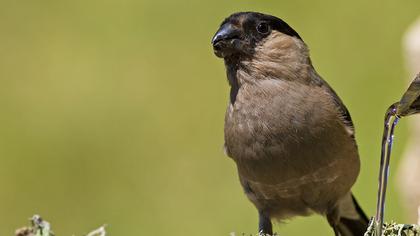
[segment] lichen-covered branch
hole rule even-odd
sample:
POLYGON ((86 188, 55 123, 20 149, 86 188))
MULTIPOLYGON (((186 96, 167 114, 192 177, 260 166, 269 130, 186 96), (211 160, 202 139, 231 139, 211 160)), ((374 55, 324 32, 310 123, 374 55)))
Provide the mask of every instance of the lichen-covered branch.
MULTIPOLYGON (((30 220, 31 226, 26 226, 19 229, 15 231, 15 236, 55 236, 55 235, 51 229, 51 227, 50 223, 44 220, 38 215, 34 215, 30 220)), ((90 232, 90 233, 86 234, 86 236, 106 236, 106 233, 105 226, 102 226, 97 229, 90 232)))
MULTIPOLYGON (((420 226, 415 224, 398 224, 394 222, 390 223, 385 223, 383 227, 383 232, 382 236, 416 236, 420 235, 420 226)), ((372 218, 369 224, 367 231, 364 236, 377 236, 376 233, 375 227, 375 222, 372 218)))

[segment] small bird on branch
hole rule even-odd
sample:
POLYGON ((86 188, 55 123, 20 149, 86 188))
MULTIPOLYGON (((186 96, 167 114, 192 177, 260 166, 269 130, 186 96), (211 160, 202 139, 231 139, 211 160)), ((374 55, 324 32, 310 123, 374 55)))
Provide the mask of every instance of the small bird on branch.
POLYGON ((259 233, 273 235, 272 219, 282 220, 296 216, 304 216, 314 213, 325 215, 336 235, 347 236, 362 236, 368 225, 368 220, 350 191, 359 173, 360 165, 357 145, 355 140, 353 123, 349 113, 341 100, 334 91, 318 74, 312 65, 307 46, 297 32, 282 20, 274 16, 253 12, 239 12, 225 19, 211 41, 216 55, 224 59, 230 90, 230 99, 225 118, 225 148, 227 155, 236 162, 240 181, 248 198, 257 208, 259 215, 259 233))

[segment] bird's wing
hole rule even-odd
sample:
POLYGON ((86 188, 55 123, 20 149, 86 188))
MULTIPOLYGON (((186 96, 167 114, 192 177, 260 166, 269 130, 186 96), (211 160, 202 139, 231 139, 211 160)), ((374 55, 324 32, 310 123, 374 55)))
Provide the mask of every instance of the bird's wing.
POLYGON ((334 102, 337 106, 338 110, 340 113, 342 119, 351 136, 354 138, 355 134, 355 130, 353 122, 350 114, 348 110, 340 98, 330 85, 317 74, 312 77, 315 84, 326 89, 327 91, 331 96, 334 102))

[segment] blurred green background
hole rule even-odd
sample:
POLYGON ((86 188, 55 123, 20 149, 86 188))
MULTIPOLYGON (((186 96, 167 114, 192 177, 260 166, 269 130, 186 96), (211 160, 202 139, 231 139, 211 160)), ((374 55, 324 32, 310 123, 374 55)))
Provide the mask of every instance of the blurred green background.
MULTIPOLYGON (((325 1, 292 0, 288 1, 165 1, 153 0, 51 1, 0 0, 0 235, 10 235, 34 213, 40 214, 53 223, 53 228, 59 236, 84 233, 104 223, 108 224, 109 235, 228 235, 230 231, 256 233, 257 213, 243 194, 238 182, 234 162, 223 155, 223 123, 228 91, 223 62, 213 55, 210 40, 222 20, 231 13, 245 10, 260 11, 281 17, 298 31, 310 47, 313 61, 318 71, 335 89, 342 98, 353 116, 362 160, 362 173, 353 191, 369 215, 374 215, 382 123, 385 109, 400 97, 405 89, 407 76, 401 51, 401 37, 406 28, 420 13, 419 0, 325 1)), ((294 219, 290 224, 278 224, 275 229, 286 235, 297 235, 309 232, 313 235, 333 235, 326 221, 318 216, 294 219)), ((387 219, 405 221, 393 180, 388 198, 387 219)), ((406 126, 403 121, 397 133, 397 145, 391 168, 394 172, 407 136, 406 126)))

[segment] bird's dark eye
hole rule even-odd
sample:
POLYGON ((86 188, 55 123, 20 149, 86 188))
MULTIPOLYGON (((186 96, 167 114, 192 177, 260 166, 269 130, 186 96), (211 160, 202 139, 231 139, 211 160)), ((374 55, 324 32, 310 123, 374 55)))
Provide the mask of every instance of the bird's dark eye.
POLYGON ((258 24, 257 28, 256 28, 258 32, 262 34, 266 34, 269 33, 270 29, 269 25, 267 23, 263 22, 259 24, 258 24))

